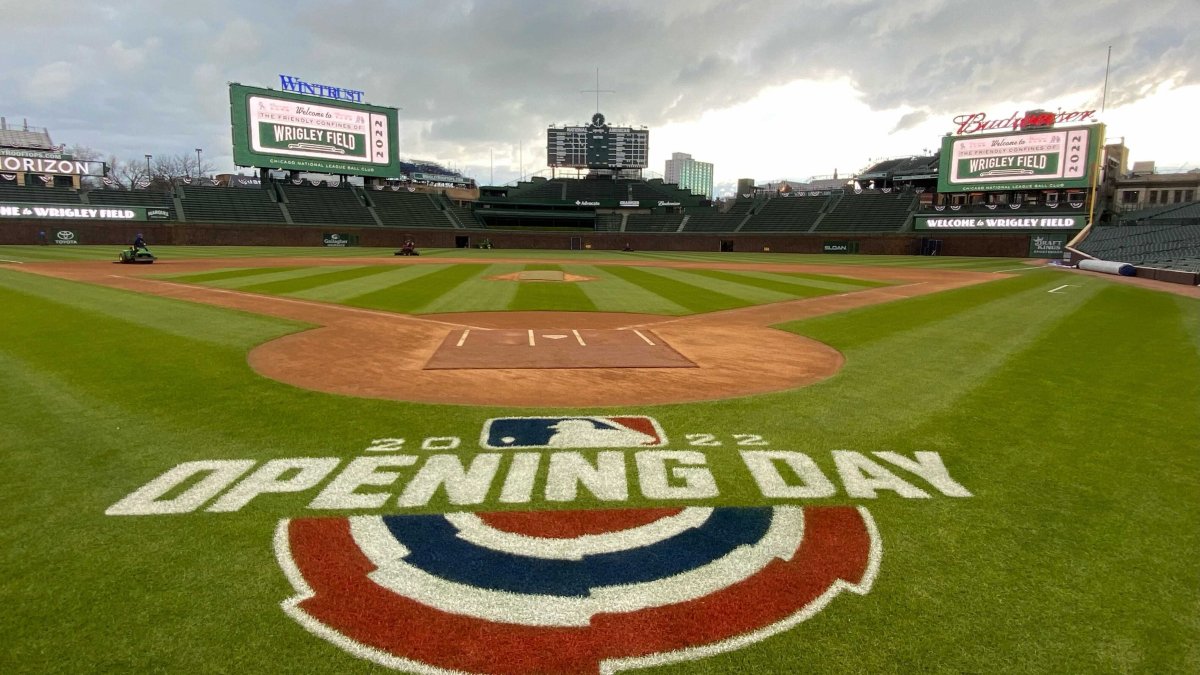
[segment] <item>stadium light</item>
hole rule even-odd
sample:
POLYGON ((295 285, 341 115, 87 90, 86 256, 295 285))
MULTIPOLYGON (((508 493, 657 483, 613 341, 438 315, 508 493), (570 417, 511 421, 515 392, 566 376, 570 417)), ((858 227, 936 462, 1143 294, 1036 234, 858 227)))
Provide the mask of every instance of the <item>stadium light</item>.
POLYGON ((146 178, 148 182, 151 176, 150 169, 150 161, 153 155, 149 154, 145 155, 146 162, 146 166, 147 174, 146 178))
POLYGON ((197 157, 197 180, 202 179, 201 162, 201 156, 202 148, 195 148, 196 153, 197 157))

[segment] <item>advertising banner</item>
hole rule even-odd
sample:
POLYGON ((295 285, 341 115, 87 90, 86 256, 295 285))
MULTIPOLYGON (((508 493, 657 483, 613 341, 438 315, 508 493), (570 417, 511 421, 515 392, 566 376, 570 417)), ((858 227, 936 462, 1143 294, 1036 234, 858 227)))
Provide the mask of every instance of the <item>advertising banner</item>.
POLYGON ((52 242, 56 245, 76 245, 80 243, 77 234, 72 230, 55 230, 53 233, 52 242))
POLYGON ((54 175, 101 175, 103 163, 65 158, 60 156, 56 157, 48 157, 30 156, 33 152, 5 149, 0 152, 0 171, 11 172, 19 172, 54 175))
POLYGON ((323 245, 326 247, 346 247, 352 245, 350 234, 340 233, 325 233, 323 236, 323 245))
POLYGON ((401 173, 398 155, 398 113, 396 109, 231 84, 230 97, 234 160, 237 165, 339 174, 384 177, 399 177, 401 173))
POLYGON ((1067 235, 1043 235, 1039 234, 1030 237, 1028 257, 1035 258, 1045 258, 1049 259, 1060 258, 1065 254, 1069 254, 1065 249, 1066 244, 1069 242, 1071 237, 1067 235))
POLYGON ((918 215, 914 217, 914 229, 919 230, 1011 230, 1034 229, 1077 229, 1086 226, 1087 215, 1076 214, 1072 215, 981 216, 938 216, 918 215))
MULTIPOLYGON (((107 205, 103 207, 75 204, 57 204, 0 202, 0 218, 105 220, 122 221, 147 221, 146 207, 128 206, 115 206, 107 205)), ((167 219, 170 213, 162 209, 154 209, 156 213, 155 219, 167 219)))
POLYGON ((938 192, 972 192, 1072 188, 1086 188, 1091 186, 1097 151, 1102 134, 1102 124, 1081 127, 1041 129, 1035 131, 944 137, 941 151, 938 184, 938 192))
POLYGON ((857 253, 858 249, 858 242, 843 240, 825 241, 823 244, 823 252, 833 254, 846 254, 857 253))

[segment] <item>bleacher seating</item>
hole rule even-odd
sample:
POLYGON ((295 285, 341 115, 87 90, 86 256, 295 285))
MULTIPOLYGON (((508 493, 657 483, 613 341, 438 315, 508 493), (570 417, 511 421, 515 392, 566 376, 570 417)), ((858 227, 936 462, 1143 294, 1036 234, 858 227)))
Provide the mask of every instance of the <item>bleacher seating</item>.
POLYGON ((24 187, 9 183, 0 184, 0 201, 11 201, 16 202, 41 203, 77 204, 81 202, 78 192, 71 188, 52 188, 37 186, 24 187))
POLYGON ((826 196, 808 196, 798 197, 794 196, 786 198, 775 198, 767 200, 758 211, 742 227, 741 232, 807 232, 812 228, 831 199, 826 196))
POLYGON ((163 209, 168 211, 172 220, 177 218, 174 202, 171 194, 154 190, 92 190, 84 193, 83 197, 89 204, 105 206, 137 206, 152 209, 163 209))
POLYGON ((234 222, 257 223, 286 223, 284 216, 277 202, 271 199, 271 189, 232 187, 189 186, 175 188, 180 199, 184 215, 189 222, 234 222))
POLYGON ((457 205, 453 200, 446 199, 446 209, 461 226, 465 228, 473 228, 482 227, 482 223, 478 219, 471 208, 457 205))
POLYGON ((896 192, 863 191, 862 193, 849 192, 834 201, 812 231, 817 232, 898 232, 903 228, 916 207, 916 194, 909 192, 896 192))
POLYGON ((628 200, 628 183, 624 181, 616 181, 604 179, 585 179, 579 180, 562 181, 565 187, 565 197, 568 201, 581 200, 628 200))
POLYGON ((558 200, 572 201, 625 200, 678 202, 683 207, 698 206, 704 201, 704 197, 696 195, 673 184, 663 183, 661 179, 653 179, 646 181, 624 179, 614 180, 608 178, 554 179, 536 177, 529 181, 521 182, 508 189, 508 199, 515 201, 558 200))
POLYGON ((525 181, 510 189, 508 195, 510 199, 524 200, 530 199, 565 200, 565 188, 562 181, 551 181, 541 177, 536 177, 529 181, 525 181))
POLYGON ((622 215, 615 213, 596 214, 596 219, 595 230, 598 232, 619 232, 621 227, 622 219, 622 215))
POLYGON ((374 226, 376 223, 367 207, 360 201, 353 188, 348 187, 328 188, 317 188, 280 183, 279 186, 286 197, 288 210, 295 224, 336 224, 352 226, 374 226))
POLYGON ((723 212, 711 207, 693 207, 683 209, 688 216, 684 224, 682 232, 733 232, 746 219, 753 204, 752 200, 738 200, 728 210, 723 212))
POLYGON ((1130 226, 1097 226, 1091 230, 1085 240, 1076 247, 1081 251, 1101 259, 1128 263, 1140 266, 1200 272, 1200 221, 1189 224, 1144 225, 1130 226))
POLYGON ((735 213, 731 212, 724 213, 700 213, 690 214, 684 228, 683 232, 733 232, 746 217, 745 213, 735 213))
POLYGON ((383 190, 368 190, 366 194, 384 226, 404 228, 447 228, 453 226, 446 214, 437 207, 430 193, 401 190, 396 192, 387 189, 383 190))
POLYGON ((693 194, 687 190, 681 189, 678 185, 664 182, 660 179, 653 179, 644 182, 638 181, 632 181, 630 187, 630 199, 647 200, 677 201, 686 206, 698 205, 704 198, 693 194))
POLYGON ((684 218, 681 214, 632 214, 627 217, 625 232, 676 232, 684 218))

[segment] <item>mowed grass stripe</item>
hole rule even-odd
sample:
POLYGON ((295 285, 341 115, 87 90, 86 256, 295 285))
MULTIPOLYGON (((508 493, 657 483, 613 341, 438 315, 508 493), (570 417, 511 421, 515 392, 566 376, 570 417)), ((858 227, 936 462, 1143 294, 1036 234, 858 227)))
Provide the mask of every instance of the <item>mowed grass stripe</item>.
POLYGON ((1175 300, 1180 308, 1180 319, 1191 341, 1191 343, 1198 353, 1200 353, 1200 300, 1189 298, 1182 296, 1175 296, 1175 300))
POLYGON ((1038 273, 998 280, 954 290, 920 296, 899 302, 888 303, 810 319, 777 327, 798 332, 846 350, 885 340, 931 323, 952 317, 976 305, 982 306, 1018 293, 1031 292, 1045 292, 1057 285, 1059 278, 1047 270, 1038 273), (873 321, 870 330, 864 330, 854 321, 861 316, 871 316, 873 321))
MULTIPOLYGON (((1082 286, 1072 295, 1047 294, 1045 285, 1030 287, 1014 283, 1022 278, 1003 281, 1005 292, 984 303, 963 289, 938 294, 953 311, 926 317, 925 321, 882 339, 847 347, 841 338, 877 329, 882 323, 877 312, 894 309, 887 304, 842 316, 836 331, 826 329, 819 338, 844 352, 847 362, 836 377, 802 391, 802 398, 814 397, 800 405, 795 422, 812 424, 816 435, 825 433, 817 428, 831 420, 839 420, 832 436, 844 437, 849 429, 853 435, 873 437, 909 429, 955 406, 955 402, 985 381, 1014 354, 1042 339, 1042 335, 1066 319, 1104 286, 1103 282, 1082 286)), ((813 334, 802 321, 787 328, 802 334, 813 334)), ((912 303, 911 299, 888 304, 901 305, 912 303)))
POLYGON ((775 326, 823 341, 845 354, 846 364, 833 378, 793 392, 725 401, 721 410, 735 415, 746 428, 778 429, 776 395, 788 402, 787 429, 806 429, 806 442, 813 447, 877 447, 882 438, 898 435, 955 406, 955 401, 977 387, 1025 346, 1035 344, 1046 330, 1065 320, 1099 288, 1081 288, 1081 293, 1060 297, 1045 292, 1046 287, 1021 287, 1014 279, 995 282, 1002 287, 990 300, 981 301, 968 287, 936 294, 948 310, 903 331, 848 347, 851 337, 885 328, 878 312, 914 302, 912 298, 835 315, 775 326), (823 330, 810 330, 813 323, 821 323, 823 330))
POLYGON ((686 284, 701 290, 702 293, 715 295, 717 300, 730 303, 729 307, 737 307, 794 300, 797 296, 788 294, 709 276, 706 270, 655 268, 648 271, 652 274, 686 284))
POLYGON ((427 303, 422 310, 423 313, 501 311, 507 309, 518 291, 519 281, 499 280, 490 278, 516 273, 524 268, 520 264, 497 264, 484 267, 475 277, 451 289, 427 303))
POLYGON ((573 273, 593 278, 591 281, 578 282, 579 289, 589 298, 594 305, 606 311, 678 316, 690 313, 687 308, 657 293, 612 274, 612 270, 621 269, 608 266, 572 266, 566 269, 573 273))
MULTIPOLYGON (((14 312, 19 298, 25 296, 31 300, 35 298, 67 314, 76 313, 94 318, 104 317, 126 322, 143 330, 151 330, 198 341, 224 346, 247 346, 250 340, 262 336, 266 339, 277 337, 305 328, 305 324, 133 292, 106 288, 88 284, 49 278, 38 275, 0 270, 0 293, 7 291, 15 295, 5 295, 0 305, 14 312), (229 320, 236 315, 237 321, 229 320)), ((135 339, 129 346, 131 358, 144 347, 135 339)))
POLYGON ((282 279, 278 281, 245 287, 241 290, 266 293, 290 295, 294 293, 334 283, 376 275, 387 271, 391 268, 384 266, 362 266, 360 267, 335 267, 317 268, 317 273, 296 278, 282 279))
POLYGON ((288 293, 293 297, 328 302, 340 302, 347 298, 362 295, 389 287, 436 271, 439 267, 426 265, 414 265, 410 266, 379 266, 380 273, 334 281, 318 286, 288 293))
POLYGON ((346 267, 314 266, 308 266, 280 271, 276 268, 264 274, 252 277, 242 277, 212 281, 204 285, 256 293, 282 293, 289 285, 279 282, 288 282, 301 278, 326 274, 332 271, 347 269, 346 267))
POLYGON ((841 289, 823 288, 793 281, 789 282, 775 278, 716 270, 692 271, 691 272, 716 279, 767 290, 798 298, 813 297, 830 294, 838 290, 861 290, 861 287, 844 284, 841 289))
POLYGON ((415 313, 422 312, 426 306, 445 294, 479 276, 486 270, 488 266, 476 264, 456 264, 437 267, 436 271, 383 289, 345 299, 344 303, 353 306, 406 313, 415 313))
POLYGON ((283 271, 288 271, 308 268, 296 266, 289 267, 257 268, 236 268, 196 274, 174 276, 170 275, 154 275, 155 277, 183 283, 205 284, 216 281, 256 276, 283 271))
POLYGON ((806 288, 819 289, 835 293, 853 292, 870 288, 884 287, 892 284, 883 282, 830 275, 753 271, 749 270, 736 272, 744 276, 767 280, 777 283, 806 288))
MULTIPOLYGON (((1200 512, 1196 478, 1200 471, 1200 454, 1179 439, 1200 439, 1200 356, 1188 347, 1187 328, 1180 322, 1181 306, 1165 294, 1106 283, 1068 317, 1018 353, 948 412, 896 438, 897 451, 922 448, 939 451, 977 496, 932 512, 940 536, 937 548, 911 537, 894 542, 895 559, 921 561, 900 573, 916 588, 936 589, 974 607, 994 601, 994 589, 1012 585, 1012 570, 1035 569, 1056 581, 1036 593, 1014 593, 1001 616, 988 612, 953 619, 957 628, 997 637, 984 648, 966 651, 960 667, 967 672, 993 669, 996 651, 1011 655, 1026 650, 1046 656, 1039 663, 1048 673, 1106 669, 1080 665, 1105 661, 1107 648, 1123 629, 1095 618, 1110 616, 1112 606, 1156 629, 1153 641, 1128 645, 1139 672, 1177 672, 1196 636, 1195 622, 1178 619, 1195 614, 1195 597, 1178 589, 1200 587, 1200 566, 1195 565, 1195 552, 1200 549, 1200 512), (1009 532, 994 524, 997 513, 1020 514, 1021 528, 1009 532), (984 537, 973 525, 991 523, 992 532, 984 537), (974 564, 982 560, 1005 561, 1003 566, 974 564), (1076 554, 1062 555, 1067 540, 1076 554), (1167 396, 1152 396, 1148 383, 1167 396)), ((890 617, 899 632, 920 630, 921 619, 903 613, 890 617)))
MULTIPOLYGON (((568 311, 596 311, 597 307, 576 282, 554 281, 519 281, 515 294, 507 308, 513 311, 547 310, 568 311)), ((529 265, 525 268, 529 271, 563 271, 559 265, 529 265)))
POLYGON ((751 304, 741 298, 725 294, 658 273, 650 268, 612 267, 606 269, 610 274, 631 284, 644 289, 651 293, 661 296, 693 313, 700 313, 742 307, 751 304))

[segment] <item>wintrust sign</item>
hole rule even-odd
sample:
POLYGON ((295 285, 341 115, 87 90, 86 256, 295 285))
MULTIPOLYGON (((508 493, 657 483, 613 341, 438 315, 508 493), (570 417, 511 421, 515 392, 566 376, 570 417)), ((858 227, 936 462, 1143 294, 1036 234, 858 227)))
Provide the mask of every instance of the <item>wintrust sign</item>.
POLYGON ((967 134, 991 131, 1020 130, 1026 127, 1038 127, 1061 123, 1093 123, 1097 121, 1095 110, 1053 113, 1037 112, 1022 114, 1015 112, 1007 118, 989 119, 985 112, 957 115, 952 121, 957 125, 956 134, 967 134))

